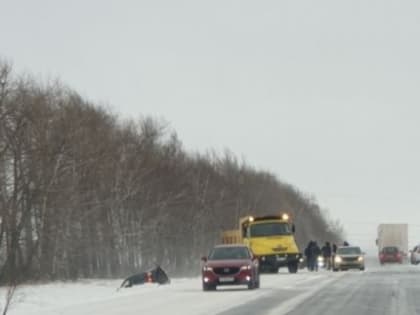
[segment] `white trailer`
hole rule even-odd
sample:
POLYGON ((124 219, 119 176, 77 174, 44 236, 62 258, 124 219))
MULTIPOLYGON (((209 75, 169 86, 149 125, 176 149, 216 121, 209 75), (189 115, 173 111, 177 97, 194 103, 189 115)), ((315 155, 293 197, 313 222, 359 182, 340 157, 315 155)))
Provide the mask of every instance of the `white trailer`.
POLYGON ((378 227, 378 234, 377 238, 376 243, 378 247, 378 251, 381 251, 383 247, 388 246, 397 246, 404 256, 408 256, 408 224, 404 223, 402 224, 380 224, 378 227))

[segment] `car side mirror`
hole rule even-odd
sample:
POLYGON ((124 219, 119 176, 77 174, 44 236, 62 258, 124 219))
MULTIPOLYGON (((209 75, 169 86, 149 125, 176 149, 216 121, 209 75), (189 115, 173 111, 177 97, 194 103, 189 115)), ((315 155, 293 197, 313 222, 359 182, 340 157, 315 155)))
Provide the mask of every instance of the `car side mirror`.
POLYGON ((203 262, 207 262, 207 260, 208 260, 206 256, 202 256, 201 259, 203 262))

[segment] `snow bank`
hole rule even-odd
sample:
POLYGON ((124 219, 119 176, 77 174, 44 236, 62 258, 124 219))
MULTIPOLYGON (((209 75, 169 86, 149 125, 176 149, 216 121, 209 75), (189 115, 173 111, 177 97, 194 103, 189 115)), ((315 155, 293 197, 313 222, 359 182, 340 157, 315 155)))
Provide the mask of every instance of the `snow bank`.
MULTIPOLYGON (((339 276, 330 272, 311 273, 303 271, 297 274, 289 274, 284 272, 279 274, 261 276, 261 290, 248 290, 244 287, 233 286, 219 289, 214 292, 202 292, 201 287, 201 278, 185 279, 172 279, 171 285, 146 284, 116 291, 122 280, 83 280, 83 281, 20 286, 17 291, 8 315, 31 315, 40 314, 47 315, 58 314, 62 315, 75 314, 79 315, 84 314, 118 315, 131 314, 152 314, 156 315, 165 314, 202 315, 215 314, 262 297, 272 295, 274 291, 281 289, 294 289, 309 286, 315 289, 322 286, 332 278, 339 276)), ((4 300, 5 288, 0 291, 2 297, 0 301, 4 300)))

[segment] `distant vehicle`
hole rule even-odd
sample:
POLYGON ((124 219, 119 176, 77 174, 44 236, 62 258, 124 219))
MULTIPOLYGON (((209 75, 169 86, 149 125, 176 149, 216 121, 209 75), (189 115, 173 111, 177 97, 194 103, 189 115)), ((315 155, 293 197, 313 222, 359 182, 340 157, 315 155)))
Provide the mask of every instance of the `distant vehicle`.
POLYGON ((394 246, 387 246, 382 248, 381 252, 379 254, 379 260, 382 265, 386 263, 400 263, 400 265, 403 261, 403 256, 398 247, 394 246))
POLYGON ((232 245, 216 245, 211 251, 208 257, 203 257, 202 259, 204 263, 202 270, 202 285, 204 291, 215 290, 217 286, 228 285, 247 285, 249 289, 260 288, 260 278, 258 268, 258 261, 248 247, 242 244, 234 244, 232 245))
POLYGON ((420 244, 418 245, 417 245, 411 250, 410 251, 411 255, 410 256, 410 260, 411 264, 418 265, 420 262, 420 244))
POLYGON ((358 246, 343 246, 338 248, 334 259, 333 266, 333 271, 345 270, 350 269, 354 269, 365 270, 365 265, 364 254, 358 246))
POLYGON ((271 215, 255 217, 253 216, 248 216, 240 218, 238 228, 222 232, 222 243, 226 244, 239 243, 249 246, 253 253, 258 257, 260 270, 275 273, 277 273, 280 267, 287 267, 290 273, 297 273, 299 261, 302 257, 294 237, 295 229, 292 219, 287 213, 277 215, 271 215))
POLYGON ((408 255, 408 224, 402 223, 404 224, 380 224, 378 227, 378 233, 376 243, 378 247, 378 254, 380 255, 384 247, 397 247, 399 250, 403 258, 408 255))

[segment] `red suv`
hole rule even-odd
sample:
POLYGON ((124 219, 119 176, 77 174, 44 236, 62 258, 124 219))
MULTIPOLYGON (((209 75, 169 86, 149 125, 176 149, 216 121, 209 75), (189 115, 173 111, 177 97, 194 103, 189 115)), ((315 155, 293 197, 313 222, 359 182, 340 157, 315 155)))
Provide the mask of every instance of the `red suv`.
POLYGON ((379 254, 379 259, 381 264, 392 262, 395 263, 402 263, 403 258, 398 248, 399 247, 392 246, 388 246, 383 248, 379 254))
POLYGON ((258 261, 247 246, 239 244, 235 245, 232 244, 228 245, 216 245, 211 251, 208 257, 203 257, 204 264, 202 270, 202 283, 204 291, 215 290, 217 286, 226 285, 247 285, 249 289, 259 288, 260 284, 260 278, 258 270, 258 261))

